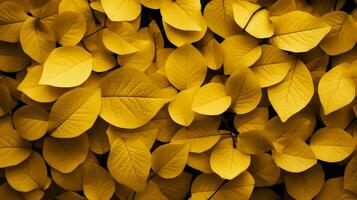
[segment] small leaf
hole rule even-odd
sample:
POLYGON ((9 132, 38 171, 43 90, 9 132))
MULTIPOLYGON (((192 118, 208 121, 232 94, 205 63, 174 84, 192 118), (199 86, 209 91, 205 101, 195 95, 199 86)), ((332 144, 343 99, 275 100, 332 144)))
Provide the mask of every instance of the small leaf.
POLYGON ((289 172, 297 173, 302 172, 310 168, 318 162, 312 150, 306 143, 299 139, 293 138, 282 138, 273 143, 274 149, 272 152, 272 156, 276 164, 281 168, 289 172))
POLYGON ((255 181, 255 186, 258 187, 264 187, 271 186, 277 183, 278 180, 281 174, 280 172, 280 168, 275 164, 271 155, 267 153, 262 153, 260 154, 252 155, 252 158, 251 163, 248 169, 248 170, 252 175, 255 181))
POLYGON ((98 165, 92 164, 85 171, 83 179, 83 191, 86 197, 90 200, 99 200, 97 199, 105 200, 109 200, 113 196, 115 189, 115 184, 112 178, 108 172, 104 169, 98 165))
POLYGON ((253 65, 260 57, 262 53, 262 48, 256 39, 252 37, 243 34, 241 35, 237 35, 226 38, 221 44, 224 54, 224 58, 223 62, 224 68, 224 74, 231 74, 235 71, 243 67, 249 67, 253 65))
POLYGON ((67 173, 71 172, 77 168, 80 164, 84 162, 88 154, 89 146, 88 138, 86 134, 82 134, 81 136, 75 138, 63 139, 55 138, 48 136, 44 139, 43 150, 43 156, 45 160, 50 166, 59 171, 63 173, 67 173))
POLYGON ((1 41, 12 42, 17 42, 19 41, 20 31, 24 21, 28 18, 28 16, 23 8, 19 4, 14 1, 5 1, 7 2, 2 2, 0 5, 0 39, 1 41))
POLYGON ((44 85, 48 85, 58 87, 72 87, 77 86, 81 84, 89 78, 92 68, 92 55, 84 49, 78 46, 69 46, 67 47, 59 47, 52 51, 45 63, 44 66, 41 78, 39 83, 44 85))
POLYGON ((113 21, 131 21, 138 17, 140 14, 141 10, 141 6, 138 0, 101 0, 101 3, 105 12, 110 20, 113 21))
POLYGON ((0 168, 8 167, 17 165, 26 159, 30 156, 32 151, 31 147, 31 143, 21 138, 14 129, 10 128, 2 127, 0 133, 0 168))
POLYGON ((144 74, 132 68, 121 68, 110 73, 102 79, 101 87, 102 95, 102 107, 100 115, 104 120, 118 127, 132 129, 142 126, 152 119, 163 106, 170 101, 160 89, 144 74), (126 77, 120 80, 116 77, 126 77))
POLYGON ((219 124, 220 121, 214 119, 208 118, 202 120, 194 121, 190 126, 181 128, 174 136, 171 140, 172 143, 185 143, 189 144, 189 151, 192 152, 197 153, 201 153, 209 149, 215 145, 219 140, 220 136, 218 128, 219 124))
POLYGON ((241 68, 229 77, 226 83, 226 89, 228 93, 232 98, 232 103, 231 107, 234 112, 238 114, 244 114, 249 112, 255 109, 260 101, 262 96, 262 92, 257 79, 251 70, 247 68, 241 68))
POLYGON ((198 113, 206 115, 217 115, 221 114, 227 110, 230 107, 231 103, 231 98, 227 93, 225 88, 224 85, 216 83, 209 83, 198 89, 198 90, 193 100, 192 106, 192 110, 198 113))
POLYGON ((83 133, 92 127, 100 111, 101 107, 101 93, 100 89, 96 88, 77 88, 70 91, 62 96, 56 101, 51 110, 49 118, 49 127, 48 129, 51 135, 51 136, 59 138, 71 138, 76 137, 83 133))
POLYGON ((355 145, 352 139, 352 136, 346 132, 342 129, 338 128, 334 128, 324 127, 326 128, 319 129, 311 138, 310 142, 310 146, 316 157, 320 160, 327 162, 338 162, 343 160, 349 156, 355 149, 355 145))
POLYGON ((107 164, 108 169, 113 178, 118 182, 128 187, 133 190, 138 191, 144 191, 151 164, 150 163, 151 157, 149 149, 145 146, 143 142, 137 139, 131 140, 124 140, 119 137, 111 144, 111 148, 108 159, 107 164))
POLYGON ((355 85, 352 79, 347 76, 347 70, 349 66, 345 62, 333 68, 325 74, 323 76, 320 80, 318 86, 318 90, 319 98, 323 107, 325 116, 326 115, 338 110, 352 102, 355 97, 355 85))
POLYGON ((15 112, 13 116, 13 122, 16 129, 19 135, 25 139, 31 141, 39 139, 46 134, 46 133, 48 129, 48 124, 49 114, 42 108, 38 106, 32 105, 27 105, 22 107, 15 112))
POLYGON ((284 175, 285 184, 287 191, 290 195, 296 199, 313 199, 321 190, 324 184, 325 175, 323 170, 320 164, 316 164, 315 166, 303 172, 299 173, 288 173, 284 175))
POLYGON ((165 66, 166 74, 169 80, 177 89, 182 90, 190 88, 196 86, 200 86, 203 82, 205 78, 207 70, 207 67, 204 61, 202 54, 194 47, 190 43, 185 45, 181 46, 172 52, 166 61, 165 66))
POLYGON ((231 180, 233 179, 243 172, 249 167, 251 159, 249 155, 244 153, 233 147, 232 140, 233 139, 227 138, 218 143, 213 150, 211 154, 210 161, 211 167, 214 172, 218 174, 222 178, 231 180))
POLYGON ((306 52, 317 46, 322 39, 330 32, 331 28, 330 26, 309 13, 301 11, 292 11, 287 13, 280 16, 275 16, 270 18, 275 26, 275 32, 274 37, 270 38, 270 42, 274 45, 283 50, 300 53, 301 52, 306 52))
POLYGON ((5 173, 6 179, 11 186, 18 191, 24 192, 28 192, 35 189, 46 189, 46 184, 48 179, 47 174, 47 168, 45 163, 43 159, 37 152, 33 152, 26 160, 18 165, 12 167, 6 168, 5 173))
POLYGON ((62 45, 65 46, 73 46, 79 43, 85 34, 86 32, 86 20, 84 16, 80 13, 70 11, 66 11, 61 13, 55 18, 55 19, 52 26, 53 27, 53 31, 57 41, 62 45))
POLYGON ((164 144, 166 145, 162 145, 156 149, 155 150, 152 155, 152 168, 155 173, 164 178, 174 178, 178 176, 183 170, 186 164, 188 158, 189 146, 190 145, 182 144, 164 144))
POLYGON ((268 93, 269 99, 273 107, 283 122, 287 121, 290 117, 298 112, 308 105, 314 93, 314 87, 310 73, 306 66, 300 61, 296 60, 294 65, 293 65, 285 78, 280 83, 268 88, 268 93))

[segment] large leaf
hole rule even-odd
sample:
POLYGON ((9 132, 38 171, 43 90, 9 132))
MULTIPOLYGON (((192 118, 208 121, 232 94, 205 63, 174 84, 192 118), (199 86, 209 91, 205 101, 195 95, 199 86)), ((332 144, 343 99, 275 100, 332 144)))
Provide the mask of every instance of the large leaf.
POLYGON ((165 104, 170 101, 160 89, 144 74, 132 68, 124 67, 110 73, 103 79, 101 84, 102 96, 102 109, 100 115, 104 120, 118 127, 125 128, 137 128, 145 124, 152 119, 165 104))
POLYGON ((88 154, 89 146, 88 138, 86 134, 82 134, 81 136, 74 138, 62 139, 64 138, 56 138, 48 136, 44 139, 43 150, 43 156, 46 162, 53 168, 63 173, 67 173, 71 172, 77 168, 80 164, 84 162, 88 154))
POLYGON ((233 0, 211 0, 206 6, 204 10, 204 16, 208 26, 212 31, 220 36, 225 38, 234 35, 238 34, 241 30, 237 25, 234 20, 233 17, 233 13, 232 6, 233 0))
POLYGON ((293 65, 285 78, 280 83, 268 88, 268 92, 269 100, 283 122, 284 122, 288 119, 293 115, 303 109, 310 101, 314 93, 314 87, 313 83, 312 78, 309 71, 305 65, 300 61, 296 60, 294 65, 293 65))
POLYGON ((23 8, 18 3, 11 1, 5 1, 7 2, 2 2, 0 5, 0 40, 10 42, 17 42, 19 41, 20 31, 24 21, 28 18, 28 16, 23 8))
POLYGON ((18 191, 24 192, 28 192, 35 189, 45 189, 49 186, 47 182, 51 180, 47 176, 47 168, 45 163, 42 157, 37 152, 33 152, 25 161, 18 165, 6 168, 5 175, 8 182, 11 186, 18 191))
POLYGON ((229 179, 229 180, 233 179, 243 172, 249 167, 251 159, 249 155, 242 152, 237 149, 233 143, 232 138, 228 138, 219 142, 214 148, 211 154, 210 161, 211 167, 213 171, 221 177, 225 179, 229 179))
POLYGON ((53 106, 50 113, 49 122, 49 129, 51 136, 59 138, 69 138, 76 137, 83 133, 92 127, 100 111, 101 107, 101 92, 99 88, 77 88, 65 94, 58 99, 53 106))
POLYGON ((131 21, 138 17, 141 11, 141 6, 139 2, 139 0, 102 0, 101 3, 105 12, 110 20, 113 21, 131 21))
POLYGON ((107 163, 108 169, 113 178, 118 182, 124 185, 133 190, 137 191, 141 191, 145 189, 146 182, 148 177, 151 165, 151 155, 149 149, 145 146, 143 142, 137 139, 129 140, 124 140, 120 137, 117 137, 111 145, 111 149, 109 155, 107 163))
POLYGON ((20 45, 14 43, 0 42, 0 70, 6 72, 16 72, 21 70, 28 66, 30 64, 30 60, 27 56, 22 50, 20 45))
POLYGON ((207 67, 204 61, 202 54, 194 47, 190 44, 185 44, 172 52, 166 61, 165 66, 166 74, 169 80, 177 89, 181 90, 190 88, 194 86, 200 86, 203 82, 205 78, 207 70, 207 67))
POLYGON ((356 93, 354 81, 348 76, 348 70, 349 66, 345 63, 344 63, 335 67, 329 71, 325 74, 323 76, 320 80, 318 86, 318 92, 321 103, 324 110, 324 114, 327 115, 337 110, 338 110, 352 102, 355 97, 355 93, 356 93))
POLYGON ((320 160, 327 162, 338 162, 343 160, 349 156, 355 149, 355 145, 352 139, 352 136, 346 132, 342 129, 338 128, 334 128, 324 127, 326 128, 319 129, 312 137, 310 141, 310 146, 316 157, 320 160))
POLYGON ((71 46, 67 47, 61 47, 57 48, 51 52, 48 58, 44 64, 44 66, 40 81, 39 83, 43 85, 48 85, 58 87, 72 87, 77 86, 83 83, 90 75, 92 68, 92 55, 84 49, 78 46, 71 46))
POLYGON ((30 155, 32 151, 31 147, 31 143, 21 138, 14 129, 10 128, 2 127, 0 133, 0 167, 2 168, 16 165, 20 163, 30 156, 30 155))
POLYGON ((294 11, 278 16, 270 17, 275 27, 275 34, 270 40, 272 44, 283 50, 294 52, 306 52, 317 46, 322 39, 326 36, 331 29, 331 27, 314 16, 308 13, 301 11, 294 11))
POLYGON ((85 171, 83 178, 83 191, 85 195, 88 199, 94 199, 92 200, 99 199, 108 200, 113 196, 115 189, 115 184, 112 178, 108 172, 103 168, 98 165, 94 164, 91 164, 85 171))
POLYGON ((166 144, 161 146, 156 149, 155 150, 152 155, 152 168, 155 173, 164 178, 174 178, 178 176, 183 170, 186 164, 188 158, 189 146, 190 145, 184 144, 166 144))

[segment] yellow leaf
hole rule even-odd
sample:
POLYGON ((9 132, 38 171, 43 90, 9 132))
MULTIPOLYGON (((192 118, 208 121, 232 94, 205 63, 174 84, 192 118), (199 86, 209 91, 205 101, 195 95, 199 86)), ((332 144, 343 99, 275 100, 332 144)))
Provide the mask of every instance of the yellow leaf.
POLYGON ((186 172, 182 172, 178 177, 171 179, 166 179, 162 178, 159 176, 154 176, 152 179, 157 185, 160 189, 163 194, 169 199, 175 200, 179 200, 184 199, 187 193, 189 192, 191 183, 192 176, 191 174, 186 172))
POLYGON ((231 74, 235 71, 243 67, 250 67, 258 60, 262 53, 262 49, 258 42, 255 38, 243 34, 241 35, 237 35, 229 37, 224 40, 221 45, 224 53, 224 74, 231 74))
POLYGON ((81 13, 69 11, 65 11, 65 12, 60 13, 55 19, 52 25, 54 34, 56 39, 61 45, 66 46, 73 46, 79 43, 81 39, 82 39, 86 32, 86 19, 81 13))
POLYGON ((62 96, 56 101, 51 110, 49 120, 49 127, 48 129, 51 135, 51 136, 59 138, 69 138, 76 137, 83 133, 92 127, 100 111, 101 107, 101 92, 99 88, 77 88, 70 91, 62 96))
POLYGON ((88 167, 94 164, 98 164, 97 158, 96 158, 95 154, 90 151, 89 150, 86 160, 76 168, 76 169, 69 173, 62 173, 52 168, 51 169, 51 176, 53 180, 57 185, 66 190, 76 191, 80 191, 83 190, 83 177, 85 172, 88 167))
POLYGON ((248 154, 255 154, 262 153, 268 151, 271 147, 271 143, 268 137, 263 131, 253 130, 254 131, 242 132, 238 135, 237 146, 237 148, 241 151, 248 154))
POLYGON ((169 104, 168 109, 171 119, 182 126, 189 126, 192 122, 194 119, 194 115, 195 115, 191 108, 192 106, 193 99, 196 93, 197 93, 198 87, 193 87, 186 90, 181 91, 176 95, 174 100, 169 104))
POLYGON ((187 165, 195 169, 207 174, 213 173, 213 172, 210 165, 210 157, 211 151, 206 151, 202 153, 190 153, 187 161, 187 165))
POLYGON ((209 118, 202 120, 194 121, 190 126, 181 128, 174 136, 171 140, 172 143, 185 143, 189 144, 189 151, 195 153, 201 153, 211 148, 218 142, 220 138, 220 134, 218 129, 220 121, 213 118, 209 118))
POLYGON ((284 177, 285 184, 287 191, 290 195, 296 199, 312 199, 319 193, 322 188, 324 184, 325 175, 323 169, 320 164, 316 164, 316 165, 309 169, 303 172, 299 173, 286 173, 284 177))
POLYGON ((357 26, 351 15, 348 14, 342 11, 333 11, 335 12, 330 12, 322 16, 321 19, 324 22, 330 25, 332 29, 330 33, 326 35, 326 37, 321 41, 320 46, 328 55, 336 55, 344 53, 352 49, 355 44, 357 39, 355 33, 357 26))
POLYGON ((201 31, 202 29, 199 21, 203 18, 201 14, 201 4, 199 0, 160 0, 160 12, 164 21, 171 26, 177 29, 188 31, 201 31))
POLYGON ((169 80, 177 89, 182 90, 190 88, 196 86, 200 86, 203 82, 205 78, 207 70, 207 66, 206 65, 203 57, 201 53, 194 47, 190 44, 186 44, 181 46, 172 52, 166 61, 165 66, 166 74, 169 80))
POLYGON ((162 177, 167 179, 170 178, 174 178, 180 175, 183 170, 186 164, 188 157, 189 149, 189 145, 185 144, 166 144, 160 146, 156 149, 155 150, 152 155, 152 168, 155 173, 162 177))
POLYGON ((128 140, 139 140, 144 143, 145 146, 149 149, 151 149, 157 137, 159 131, 159 127, 152 126, 148 124, 144 126, 136 129, 125 129, 117 128, 113 126, 109 126, 109 127, 106 132, 106 133, 108 137, 110 145, 111 144, 115 143, 115 140, 119 138, 121 140, 127 141, 128 140))
POLYGON ((348 105, 327 115, 325 115, 324 116, 322 106, 320 110, 320 115, 323 122, 327 127, 334 127, 339 128, 346 129, 349 124, 354 120, 356 116, 353 110, 352 106, 355 105, 355 102, 353 101, 348 105))
POLYGON ((268 88, 268 93, 269 99, 275 111, 276 111, 283 122, 287 121, 290 117, 298 112, 308 105, 314 93, 314 87, 313 83, 312 78, 309 71, 302 61, 296 60, 285 78, 279 83, 273 86, 268 88))
POLYGON ((231 107, 234 112, 238 114, 244 114, 250 112, 256 108, 260 101, 262 96, 262 92, 257 79, 251 70, 247 68, 241 68, 235 71, 228 79, 225 86, 228 93, 232 98, 232 103, 231 107))
POLYGON ((211 39, 210 39, 208 43, 203 46, 200 50, 207 64, 208 68, 212 69, 213 70, 217 70, 221 68, 223 63, 223 50, 221 45, 213 38, 211 39))
POLYGON ((158 200, 168 200, 168 198, 161 192, 159 187, 158 186, 154 181, 150 180, 147 184, 147 185, 144 191, 140 192, 138 192, 135 196, 134 200, 149 200, 153 199, 158 200))
POLYGON ((302 172, 310 168, 318 162, 312 150, 305 142, 300 139, 296 138, 282 138, 277 140, 277 141, 273 143, 274 147, 274 150, 272 150, 272 156, 276 165, 285 170, 289 172, 297 173, 302 172))
POLYGON ((262 154, 253 155, 252 158, 251 163, 248 169, 248 170, 252 175, 255 181, 255 186, 258 187, 264 187, 271 186, 277 183, 281 173, 280 172, 280 168, 274 163, 271 155, 267 153, 260 153, 262 154))
POLYGON ((174 28, 175 27, 171 26, 164 21, 162 22, 167 37, 169 41, 173 44, 178 47, 183 45, 187 43, 193 43, 198 41, 203 38, 207 30, 207 25, 203 17, 201 16, 198 21, 201 31, 186 31, 174 28))
POLYGON ((253 191, 254 185, 254 180, 252 176, 247 172, 245 172, 240 175, 233 179, 234 180, 225 181, 214 174, 202 174, 197 177, 192 184, 191 189, 192 195, 191 199, 194 200, 209 199, 213 200, 228 199, 248 199, 253 191))
POLYGON ((234 148, 233 142, 231 138, 227 138, 219 142, 214 148, 211 154, 210 161, 211 167, 213 171, 221 177, 225 179, 229 179, 229 180, 233 179, 243 172, 249 167, 251 159, 249 155, 242 152, 236 148, 234 148))
POLYGON ((49 26, 38 19, 37 18, 29 17, 23 24, 21 28, 20 35, 20 41, 24 52, 37 62, 42 64, 46 60, 50 53, 56 46, 55 41, 55 37, 52 31, 49 26))
POLYGON ((67 47, 61 47, 57 48, 51 52, 48 58, 44 64, 43 70, 39 84, 52 86, 59 87, 72 87, 80 85, 87 80, 91 73, 93 60, 92 59, 92 55, 84 49, 78 46, 69 46, 67 47))
POLYGON ((109 52, 104 50, 99 50, 91 53, 93 53, 93 63, 92 70, 96 72, 104 72, 109 70, 113 68, 117 65, 117 62, 113 55, 109 52))
POLYGON ((126 67, 112 72, 103 78, 101 85, 102 95, 102 109, 100 115, 103 119, 111 124, 121 128, 128 128, 130 129, 137 128, 145 124, 152 119, 163 106, 170 101, 160 89, 144 74, 132 68, 126 67), (123 77, 122 79, 118 79, 117 77, 123 77))
POLYGON ((94 124, 88 131, 89 147, 94 153, 99 154, 103 154, 109 151, 110 147, 109 140, 107 136, 106 131, 108 127, 108 125, 105 121, 100 118, 98 118, 95 122, 94 124))
POLYGON ((338 110, 352 102, 355 97, 356 90, 355 89, 355 85, 352 79, 346 74, 348 67, 347 63, 343 63, 333 68, 329 71, 321 78, 319 82, 318 89, 319 98, 323 107, 325 116, 326 115, 338 110))
POLYGON ((139 50, 136 52, 131 54, 125 55, 120 55, 118 56, 118 60, 119 64, 123 67, 129 67, 137 69, 140 71, 146 71, 149 66, 153 63, 155 55, 155 48, 154 43, 150 37, 150 34, 148 28, 144 28, 139 31, 139 36, 137 37, 141 38, 132 44, 139 50))
POLYGON ((20 31, 24 21, 28 18, 28 16, 23 8, 18 3, 11 1, 5 1, 7 2, 2 2, 0 5, 0 39, 1 41, 12 42, 17 42, 19 41, 20 31))
POLYGON ((253 3, 249 1, 243 0, 239 1, 235 1, 233 4, 234 21, 243 29, 254 37, 263 39, 264 38, 268 38, 274 35, 274 27, 272 23, 269 19, 269 12, 265 9, 264 9, 258 4, 253 3))
POLYGON ((109 200, 113 196, 115 189, 115 184, 112 178, 108 172, 103 168, 98 165, 92 164, 85 171, 83 179, 83 191, 86 197, 90 200, 97 200, 99 199, 104 200, 109 200))
POLYGON ((124 185, 133 190, 138 191, 144 191, 146 183, 149 173, 151 164, 150 163, 151 157, 149 149, 145 146, 143 142, 137 139, 131 140, 124 140, 118 136, 111 145, 111 147, 107 163, 108 169, 113 178, 119 183, 124 185))
MULTIPOLYGON (((6 72, 16 72, 21 70, 28 66, 30 63, 30 61, 26 54, 23 51, 20 45, 15 43, 0 42, 0 70, 6 72)), ((0 6, 1 8, 1 3, 0 6)))
POLYGON ((17 165, 29 157, 32 151, 31 147, 31 143, 21 138, 14 129, 10 128, 2 127, 0 133, 0 168, 8 167, 17 165))
POLYGON ((269 87, 278 83, 282 81, 287 75, 289 71, 294 64, 294 60, 292 56, 272 45, 262 45, 262 54, 257 62, 250 68, 258 79, 261 87, 269 87))
POLYGON ((263 130, 268 121, 269 116, 268 109, 264 107, 257 107, 252 111, 246 114, 239 115, 235 115, 234 124, 236 129, 240 132, 246 132, 254 130, 263 130))
POLYGON ((19 85, 17 89, 25 94, 30 98, 35 101, 44 103, 51 102, 55 101, 58 98, 64 93, 66 92, 66 89, 62 88, 58 88, 46 85, 40 85, 39 82, 43 71, 43 67, 42 65, 38 65, 28 69, 26 76, 19 85))
POLYGON ((275 140, 281 138, 298 138, 304 141, 305 141, 310 137, 314 130, 316 123, 316 117, 314 113, 312 112, 302 113, 306 110, 301 111, 303 112, 298 113, 292 117, 288 119, 285 123, 282 122, 278 116, 273 117, 266 125, 265 128, 265 133, 273 140, 275 140))
POLYGON ((352 136, 346 132, 342 129, 338 128, 334 128, 324 127, 326 128, 319 129, 312 137, 310 141, 310 146, 316 157, 320 160, 327 162, 338 162, 343 160, 349 156, 355 149, 355 145, 352 139, 352 136))
POLYGON ((127 22, 118 22, 116 23, 110 23, 107 28, 104 29, 102 36, 103 43, 108 50, 117 54, 122 55, 134 53, 138 51, 138 49, 132 44, 136 41, 137 37, 137 31, 135 27, 131 24, 127 22))
POLYGON ((224 38, 234 35, 235 35, 241 32, 241 30, 234 21, 233 14, 232 6, 233 0, 223 0, 225 1, 217 0, 212 0, 205 6, 204 13, 204 17, 210 30, 211 30, 218 35, 224 38))
POLYGON ((105 12, 110 20, 113 21, 131 21, 138 17, 140 14, 141 10, 141 6, 139 2, 139 0, 101 0, 101 3, 105 12))
POLYGON ((198 90, 194 97, 192 105, 192 110, 200 114, 209 115, 217 115, 221 114, 227 110, 230 107, 231 103, 231 98, 227 93, 225 88, 224 85, 217 83, 209 83, 198 89, 198 90))
POLYGON ((49 114, 42 108, 38 106, 32 105, 26 105, 17 110, 16 111, 13 116, 13 121, 15 128, 20 136, 27 140, 33 141, 39 139, 46 134, 48 128, 48 124, 49 114))
POLYGON ((88 154, 89 146, 88 138, 86 134, 82 134, 81 136, 75 138, 63 139, 55 138, 48 136, 44 139, 43 150, 43 156, 45 160, 50 166, 59 171, 63 173, 67 173, 71 172, 77 168, 80 164, 84 162, 88 154))
POLYGON ((33 152, 26 160, 18 165, 6 168, 5 173, 6 178, 11 187, 19 191, 24 192, 28 192, 35 189, 41 189, 39 188, 45 189, 46 183, 48 178, 47 175, 47 168, 45 163, 43 159, 37 152, 33 152))
POLYGON ((275 16, 270 18, 275 26, 275 32, 274 37, 270 38, 270 42, 274 45, 283 50, 294 52, 306 52, 317 46, 324 37, 328 34, 331 29, 330 26, 314 16, 306 12, 300 11, 292 11, 287 13, 280 16, 275 16))

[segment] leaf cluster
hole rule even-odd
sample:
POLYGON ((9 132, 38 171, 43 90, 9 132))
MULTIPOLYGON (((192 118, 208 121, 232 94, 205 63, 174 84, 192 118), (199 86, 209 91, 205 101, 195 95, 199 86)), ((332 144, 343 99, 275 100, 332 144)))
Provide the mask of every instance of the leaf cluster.
POLYGON ((196 0, 0 0, 0 199, 29 200, 51 199, 64 200, 108 200, 112 199, 131 200, 178 200, 182 199, 203 200, 247 199, 258 200, 298 199, 303 200, 357 199, 357 103, 356 99, 357 85, 357 2, 350 0, 214 0, 203 2, 196 0), (323 167, 326 163, 336 166, 345 166, 341 176, 329 177, 323 167), (276 185, 282 185, 283 189, 277 193, 276 185))

